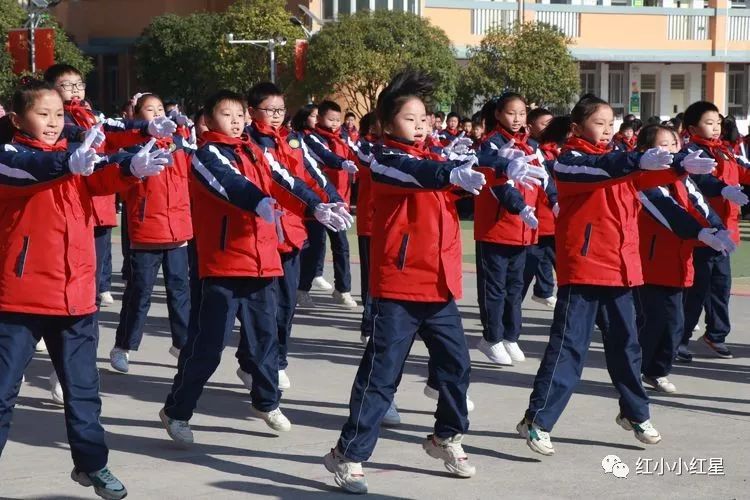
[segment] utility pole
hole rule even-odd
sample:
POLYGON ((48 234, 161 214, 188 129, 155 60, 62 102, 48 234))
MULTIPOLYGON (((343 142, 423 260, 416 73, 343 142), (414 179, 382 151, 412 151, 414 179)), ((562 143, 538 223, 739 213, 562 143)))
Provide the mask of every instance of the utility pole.
POLYGON ((262 40, 235 40, 233 32, 226 35, 226 39, 229 44, 248 44, 265 48, 269 53, 270 77, 271 83, 276 83, 276 56, 275 52, 277 46, 283 46, 287 44, 287 39, 283 37, 277 37, 272 39, 262 40))

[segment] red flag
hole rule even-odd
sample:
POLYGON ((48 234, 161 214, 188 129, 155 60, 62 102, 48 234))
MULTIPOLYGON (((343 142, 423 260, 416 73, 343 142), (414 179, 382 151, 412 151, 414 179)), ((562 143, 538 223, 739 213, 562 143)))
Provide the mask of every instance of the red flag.
POLYGON ((308 40, 296 40, 295 45, 295 77, 298 81, 303 79, 305 73, 306 59, 308 47, 308 40))
MULTIPOLYGON (((13 61, 12 71, 16 74, 20 74, 31 70, 29 33, 29 29, 14 29, 8 31, 8 36, 7 49, 13 61)), ((35 48, 36 72, 42 72, 54 64, 54 59, 55 33, 53 28, 37 28, 35 31, 35 48)))

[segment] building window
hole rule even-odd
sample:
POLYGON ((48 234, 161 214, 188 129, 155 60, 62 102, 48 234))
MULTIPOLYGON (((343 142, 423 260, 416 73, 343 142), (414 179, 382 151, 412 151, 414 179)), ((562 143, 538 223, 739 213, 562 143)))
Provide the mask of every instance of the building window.
POLYGON ((581 95, 589 93, 596 95, 598 95, 599 91, 597 83, 597 64, 592 62, 579 62, 580 72, 580 79, 581 95))
POLYGON ((358 11, 369 11, 370 9, 370 0, 357 0, 356 5, 357 12, 358 11))
POLYGON ((609 69, 608 98, 611 106, 617 118, 624 116, 625 112, 626 90, 627 83, 624 63, 611 63, 609 69))
POLYGON ((380 10, 391 10, 399 12, 408 12, 418 14, 419 8, 419 4, 417 0, 323 0, 322 5, 322 11, 323 19, 335 19, 340 15, 348 15, 357 12, 380 10))
POLYGON ((744 119, 747 117, 748 95, 748 89, 746 76, 746 67, 741 64, 730 64, 728 69, 727 82, 727 101, 728 113, 739 119, 744 119))

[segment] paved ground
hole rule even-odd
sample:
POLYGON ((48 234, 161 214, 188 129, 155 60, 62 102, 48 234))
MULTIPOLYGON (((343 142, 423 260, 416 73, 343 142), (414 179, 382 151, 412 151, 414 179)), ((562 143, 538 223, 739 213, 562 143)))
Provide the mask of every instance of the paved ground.
MULTIPOLYGON (((474 479, 460 480, 448 476, 441 463, 425 456, 418 443, 431 429, 435 403, 422 395, 427 361, 424 344, 415 343, 397 398, 404 424, 383 432, 371 462, 366 465, 372 498, 632 498, 640 495, 655 498, 750 498, 747 439, 750 422, 750 334, 746 326, 750 317, 750 297, 732 297, 732 313, 735 330, 730 339, 737 359, 726 361, 712 358, 703 350, 691 366, 678 366, 672 379, 681 391, 677 396, 653 395, 652 416, 664 437, 663 443, 647 449, 613 422, 618 406, 605 368, 601 342, 596 334, 579 389, 552 435, 558 454, 547 459, 531 452, 513 429, 527 405, 531 384, 546 342, 552 312, 529 302, 525 310, 525 326, 521 344, 530 359, 512 368, 498 368, 487 363, 482 354, 472 348, 473 366, 471 395, 476 404, 465 446, 479 472, 474 479), (602 472, 602 458, 614 453, 630 468, 629 478, 623 480, 602 472)), ((104 310, 99 356, 103 405, 102 421, 108 433, 111 467, 126 484, 133 499, 233 498, 237 497, 306 498, 344 498, 321 464, 321 457, 334 443, 346 414, 349 390, 362 350, 358 340, 358 314, 335 307, 323 294, 316 294, 321 306, 312 313, 297 315, 289 372, 293 386, 283 397, 282 407, 295 426, 290 433, 278 436, 249 413, 248 395, 235 376, 234 348, 227 349, 219 369, 208 385, 192 422, 197 444, 189 450, 176 449, 162 428, 157 415, 174 375, 174 360, 168 354, 169 338, 163 289, 156 292, 142 350, 133 354, 129 375, 114 374, 107 363, 119 312, 119 304, 104 310)), ((46 355, 37 355, 29 367, 16 410, 10 441, 0 461, 0 498, 92 498, 92 492, 73 483, 68 477, 71 467, 61 409, 51 404, 46 387, 51 366, 46 355)), ((464 323, 471 348, 480 338, 474 274, 465 273, 464 323)), ((113 291, 118 300, 124 288, 117 281, 113 291)))

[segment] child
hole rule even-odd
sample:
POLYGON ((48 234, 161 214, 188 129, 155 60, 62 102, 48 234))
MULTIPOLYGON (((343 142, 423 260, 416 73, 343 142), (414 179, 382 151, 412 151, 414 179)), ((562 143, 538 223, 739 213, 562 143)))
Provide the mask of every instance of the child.
POLYGON ((460 117, 457 113, 453 112, 448 114, 446 121, 446 128, 439 133, 438 137, 442 145, 446 146, 459 136, 461 132, 459 129, 460 117))
MULTIPOLYGON (((683 290, 693 284, 692 256, 693 249, 699 240, 719 252, 731 253, 735 247, 721 220, 705 201, 692 179, 684 177, 671 184, 642 190, 639 195, 644 207, 639 216, 640 255, 643 271, 644 283, 635 294, 635 302, 638 315, 638 336, 642 351, 642 377, 644 383, 661 392, 676 393, 676 387, 668 378, 678 346, 683 336, 684 319, 683 302, 683 290)), ((680 151, 679 138, 675 130, 659 125, 652 125, 643 128, 638 137, 637 150, 643 152, 652 147, 657 147, 676 154, 680 151)))
POLYGON ((440 392, 436 413, 435 433, 422 442, 423 449, 431 456, 442 460, 449 471, 458 477, 472 477, 475 472, 460 444, 468 427, 466 397, 469 381, 470 361, 460 317, 455 300, 461 296, 461 253, 460 232, 454 196, 449 190, 455 185, 476 194, 484 183, 484 175, 471 169, 477 158, 464 161, 435 161, 436 157, 413 145, 426 137, 426 112, 423 98, 431 92, 432 82, 421 74, 406 72, 395 77, 378 97, 377 112, 384 134, 383 144, 376 145, 372 164, 374 216, 372 228, 381 236, 371 241, 371 276, 370 289, 374 318, 373 331, 360 364, 351 393, 350 414, 337 444, 324 459, 325 466, 340 487, 352 493, 367 493, 367 483, 360 463, 369 458, 376 444, 381 419, 389 408, 415 335, 419 333, 427 345, 434 363, 440 392))
POLYGON ((467 137, 471 137, 473 127, 473 123, 471 119, 472 118, 464 118, 461 122, 461 130, 465 135, 467 137))
POLYGON ((603 337, 607 368, 620 397, 616 423, 626 430, 633 431, 636 438, 646 444, 657 444, 662 437, 649 421, 649 401, 641 383, 641 350, 638 344, 633 295, 633 288, 643 283, 640 261, 637 218, 640 207, 635 182, 642 188, 673 182, 683 171, 708 172, 712 167, 706 159, 686 158, 672 170, 673 156, 667 152, 654 148, 642 153, 609 152, 614 116, 609 103, 595 97, 587 97, 578 102, 571 113, 572 133, 554 167, 559 195, 560 212, 556 221, 557 274, 559 286, 550 339, 535 379, 528 410, 516 429, 533 451, 545 455, 555 454, 549 434, 567 404, 580 378, 599 306, 603 306, 608 316, 609 326, 603 337))
POLYGON ((38 339, 44 338, 62 388, 68 439, 75 467, 70 478, 84 486, 93 486, 97 495, 110 499, 124 498, 128 491, 107 467, 108 450, 100 420, 101 407, 97 362, 95 258, 91 196, 109 194, 138 182, 138 178, 158 174, 163 167, 162 162, 143 150, 135 156, 123 153, 109 159, 99 157, 91 146, 99 131, 89 130, 82 145, 70 145, 60 137, 64 124, 63 100, 51 84, 28 79, 12 97, 12 113, 3 118, 0 135, 0 164, 9 166, 0 175, 0 225, 4 228, 0 239, 0 325, 0 440, 0 454, 7 442, 12 414, 24 371, 31 359, 38 339))
MULTIPOLYGON (((357 172, 356 155, 345 140, 340 136, 341 116, 341 107, 333 101, 323 101, 318 106, 317 122, 314 129, 305 131, 304 141, 316 160, 323 166, 323 171, 336 189, 344 203, 348 206, 350 202, 352 181, 351 176, 357 172)), ((327 233, 330 240, 334 267, 334 290, 332 295, 336 303, 350 309, 357 308, 357 303, 351 296, 351 277, 348 240, 345 233, 327 230, 319 224, 313 221, 306 224, 308 233, 308 247, 301 253, 302 265, 300 281, 300 295, 309 294, 317 267, 322 268, 322 261, 325 255, 325 238, 327 233)))
MULTIPOLYGON (((137 351, 140 345, 155 283, 160 267, 163 273, 167 296, 167 302, 172 343, 168 353, 177 358, 187 338, 187 330, 191 303, 188 279, 188 258, 187 243, 193 236, 188 185, 190 159, 195 147, 182 136, 176 133, 174 137, 160 139, 154 147, 169 150, 169 166, 161 176, 146 181, 124 193, 129 246, 128 253, 128 279, 122 299, 122 306, 114 344, 110 352, 110 364, 117 372, 128 373, 130 352, 137 351)), ((137 98, 134 110, 137 120, 150 121, 165 114, 165 109, 161 99, 156 94, 146 93, 137 98)))
POLYGON ((350 111, 345 114, 344 124, 341 128, 342 136, 345 140, 348 138, 355 143, 359 141, 360 135, 356 125, 356 115, 350 111))
POLYGON ((445 124, 444 125, 445 117, 445 113, 441 111, 437 111, 434 115, 435 118, 433 127, 433 131, 437 132, 438 134, 442 132, 444 128, 445 124))
POLYGON ((527 128, 530 137, 539 143, 540 143, 542 134, 553 118, 553 114, 545 108, 537 107, 528 112, 527 119, 527 128))
POLYGON ((632 122, 625 122, 620 125, 618 133, 614 135, 612 142, 613 150, 618 151, 629 152, 635 150, 637 138, 635 134, 634 125, 632 122))
MULTIPOLYGON (((703 150, 703 155, 717 161, 717 169, 711 174, 693 177, 701 191, 707 196, 711 205, 728 229, 735 244, 739 244, 739 205, 747 204, 748 198, 741 190, 741 184, 750 184, 750 165, 742 158, 737 156, 721 139, 721 118, 715 104, 705 101, 698 101, 687 108, 684 115, 684 127, 690 135, 690 142, 683 150, 683 154, 703 150), (723 182, 717 188, 714 177, 723 182)), ((685 299, 685 331, 678 353, 678 360, 688 362, 692 360, 692 354, 688 348, 690 338, 705 304, 706 333, 701 337, 701 341, 720 358, 733 358, 732 351, 724 344, 731 328, 728 308, 731 288, 731 269, 729 256, 706 247, 695 248, 694 255, 695 283, 687 292, 685 299)))

